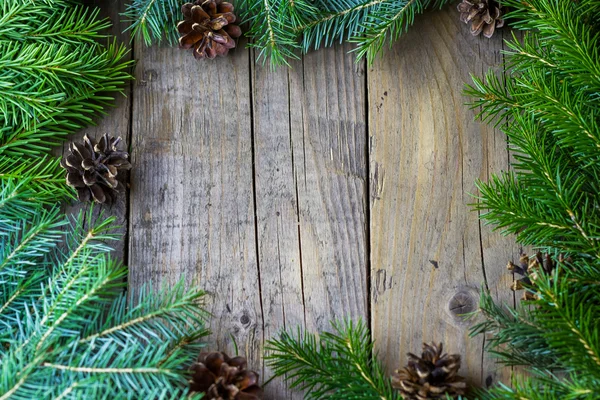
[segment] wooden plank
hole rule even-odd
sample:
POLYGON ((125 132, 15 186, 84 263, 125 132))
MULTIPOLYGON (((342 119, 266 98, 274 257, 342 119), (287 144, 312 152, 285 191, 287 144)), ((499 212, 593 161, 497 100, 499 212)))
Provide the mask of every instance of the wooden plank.
MULTIPOLYGON (((256 205, 258 256, 261 278, 261 292, 264 320, 264 331, 265 339, 274 338, 280 330, 303 325, 305 316, 300 254, 297 208, 297 195, 290 135, 290 91, 288 83, 288 69, 282 68, 273 71, 267 66, 255 65, 253 69, 252 77, 253 93, 253 115, 256 205)), ((280 378, 271 382, 266 389, 267 398, 281 399, 300 398, 292 394, 280 378)), ((266 380, 272 376, 264 365, 262 371, 266 380)))
MULTIPOLYGON (((349 46, 339 46, 307 55, 293 65, 293 69, 278 68, 275 72, 258 64, 253 71, 256 201, 259 260, 266 339, 272 337, 282 329, 294 329, 299 325, 313 331, 330 329, 330 320, 345 317, 366 317, 367 301, 366 255, 366 169, 365 80, 363 66, 354 66, 354 55, 348 54, 349 46)), ((275 380, 267 388, 267 399, 303 398, 300 393, 291 393, 281 380, 275 380)))
MULTIPOLYGON (((128 83, 124 90, 125 95, 115 94, 115 106, 106 110, 107 114, 96 119, 97 125, 88 127, 70 137, 63 145, 62 152, 67 151, 69 141, 81 141, 84 135, 97 138, 106 133, 116 137, 121 136, 123 149, 128 147, 130 131, 130 86, 128 83)), ((116 232, 123 236, 123 240, 111 243, 114 249, 113 255, 115 259, 121 260, 125 258, 127 230, 128 196, 126 190, 117 194, 112 204, 94 205, 94 218, 97 219, 100 215, 104 217, 114 216, 119 227, 116 232)), ((109 32, 121 42, 128 44, 130 40, 129 32, 124 32, 129 24, 121 21, 120 13, 125 11, 126 3, 118 0, 88 0, 83 3, 92 8, 100 8, 100 18, 110 18, 113 24, 109 32)), ((86 212, 91 207, 91 203, 83 203, 73 202, 72 204, 65 206, 65 212, 76 215, 80 212, 86 212)), ((126 176, 121 179, 125 185, 128 180, 127 172, 126 176)), ((126 59, 131 59, 130 53, 126 59)))
POLYGON ((136 43, 135 57, 138 61, 134 94, 132 134, 131 212, 130 223, 130 287, 137 288, 146 283, 157 285, 171 284, 184 277, 188 285, 198 284, 209 293, 206 309, 212 314, 211 327, 213 333, 207 348, 233 352, 233 339, 237 343, 241 355, 248 357, 251 365, 260 358, 263 335, 255 241, 255 231, 253 203, 249 55, 243 42, 225 59, 196 61, 190 52, 175 48, 146 47, 136 43))
POLYGON ((463 355, 462 373, 474 384, 491 384, 499 378, 494 365, 482 350, 483 338, 468 339, 468 324, 457 315, 476 308, 479 288, 484 280, 499 300, 508 300, 513 297, 508 288, 509 277, 503 268, 515 249, 512 240, 491 233, 479 223, 477 214, 467 205, 475 201, 469 194, 477 192, 473 182, 478 178, 486 179, 490 172, 508 168, 508 158, 505 136, 473 120, 474 113, 463 104, 468 100, 461 95, 470 72, 479 74, 490 66, 499 66, 502 36, 498 35, 491 40, 471 37, 466 26, 460 22, 456 10, 451 7, 439 12, 432 12, 417 20, 414 27, 368 71, 370 156, 371 258, 373 284, 372 297, 372 327, 378 350, 389 371, 405 365, 407 352, 419 352, 423 341, 442 341, 449 352, 463 355))
POLYGON ((329 330, 331 320, 349 317, 367 319, 368 299, 367 259, 368 241, 367 205, 366 98, 366 62, 356 63, 355 53, 349 53, 353 46, 345 45, 311 53, 304 57, 302 68, 296 68, 297 73, 290 75, 292 141, 298 198, 307 330, 329 330))

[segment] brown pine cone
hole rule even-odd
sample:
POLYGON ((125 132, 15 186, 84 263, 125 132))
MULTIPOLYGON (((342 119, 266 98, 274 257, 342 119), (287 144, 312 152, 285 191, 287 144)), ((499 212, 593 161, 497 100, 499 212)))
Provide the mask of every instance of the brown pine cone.
MULTIPOLYGON (((512 262, 508 262, 507 269, 522 276, 523 277, 513 282, 511 289, 514 291, 525 289, 525 291, 522 300, 533 300, 537 299, 537 295, 535 293, 535 282, 538 277, 538 271, 542 270, 546 274, 548 275, 553 273, 557 266, 556 262, 547 254, 542 254, 541 252, 537 252, 534 257, 530 257, 525 254, 521 255, 518 265, 512 262)), ((561 257, 559 261, 565 261, 561 257)))
POLYGON ((198 361, 192 367, 193 375, 190 384, 191 390, 195 392, 201 392, 205 394, 204 399, 211 400, 259 400, 263 398, 263 393, 261 388, 258 384, 259 377, 258 373, 246 369, 247 363, 245 357, 238 357, 230 358, 227 354, 220 352, 203 353, 199 355, 198 361))
POLYGON ((461 13, 460 17, 461 21, 467 24, 470 22, 471 26, 470 30, 472 35, 476 36, 483 32, 483 35, 488 38, 492 37, 496 28, 501 28, 504 24, 502 17, 503 14, 501 5, 495 0, 463 0, 456 9, 461 13))
POLYGON ((237 18, 234 13, 234 6, 230 3, 220 0, 197 0, 193 3, 187 3, 182 6, 182 10, 184 17, 184 21, 179 22, 177 26, 178 31, 182 35, 179 40, 180 48, 185 49, 193 48, 193 53, 196 59, 208 58, 213 60, 217 55, 222 56, 228 55, 229 49, 235 48, 236 44, 233 39, 241 36, 241 30, 239 26, 235 25, 237 18))
POLYGON ((421 358, 409 352, 408 355, 409 359, 407 367, 396 371, 392 376, 392 386, 399 391, 405 400, 445 399, 448 396, 452 397, 466 394, 467 386, 465 379, 457 374, 460 367, 460 355, 454 355, 442 354, 443 350, 442 344, 436 345, 435 343, 429 344, 424 343, 421 358))
POLYGON ((131 169, 131 165, 128 160, 129 154, 118 149, 121 138, 110 137, 105 133, 97 143, 85 134, 82 142, 73 142, 69 144, 69 152, 61 161, 61 166, 67 170, 66 180, 68 185, 76 189, 79 201, 88 201, 92 199, 99 203, 109 202, 113 197, 114 192, 121 190, 123 186, 117 179, 118 171, 131 169))

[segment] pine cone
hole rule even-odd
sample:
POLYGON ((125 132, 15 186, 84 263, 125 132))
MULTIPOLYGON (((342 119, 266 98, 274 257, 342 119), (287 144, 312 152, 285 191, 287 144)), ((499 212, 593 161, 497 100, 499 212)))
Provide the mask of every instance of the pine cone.
POLYGON ((262 388, 258 385, 259 375, 253 371, 246 370, 247 362, 244 357, 229 358, 225 353, 219 352, 211 352, 209 353, 200 353, 198 360, 192 367, 193 375, 190 384, 191 390, 195 392, 203 392, 206 400, 259 400, 263 398, 262 388))
POLYGON ((208 58, 213 60, 217 55, 222 56, 228 55, 229 49, 235 48, 236 44, 233 38, 237 38, 241 36, 241 31, 240 27, 234 24, 237 18, 233 12, 235 7, 230 3, 219 0, 197 0, 193 3, 187 3, 182 6, 182 10, 184 17, 184 21, 179 22, 177 26, 178 31, 182 35, 179 40, 180 48, 185 49, 193 48, 193 53, 196 59, 208 58))
POLYGON ((459 12, 461 13, 460 20, 465 23, 471 22, 471 26, 470 30, 472 35, 477 36, 482 32, 485 37, 490 38, 492 37, 496 28, 501 28, 504 24, 502 17, 503 14, 501 5, 496 0, 463 0, 457 7, 459 12))
POLYGON ((538 277, 538 272, 541 268, 546 274, 552 274, 556 268, 556 263, 548 254, 544 255, 539 251, 532 259, 525 254, 521 255, 518 266, 512 262, 508 262, 507 269, 522 276, 522 278, 513 282, 511 289, 514 291, 525 289, 523 300, 533 300, 537 299, 535 292, 535 282, 538 277))
POLYGON ((457 374, 460 367, 460 355, 454 355, 442 354, 443 348, 442 344, 437 345, 433 343, 429 345, 424 343, 421 358, 409 352, 408 355, 409 359, 407 367, 396 371, 392 376, 392 386, 399 391, 405 400, 445 399, 447 395, 451 397, 465 394, 467 387, 465 379, 457 374))
POLYGON ((127 161, 129 154, 118 149, 121 138, 110 137, 105 133, 97 143, 86 135, 83 139, 83 143, 73 142, 69 144, 69 153, 61 161, 61 166, 67 170, 66 183, 76 189, 79 201, 88 201, 92 199, 99 203, 103 203, 112 200, 114 192, 118 191, 124 187, 117 179, 118 170, 127 170, 131 168, 131 164, 127 161))

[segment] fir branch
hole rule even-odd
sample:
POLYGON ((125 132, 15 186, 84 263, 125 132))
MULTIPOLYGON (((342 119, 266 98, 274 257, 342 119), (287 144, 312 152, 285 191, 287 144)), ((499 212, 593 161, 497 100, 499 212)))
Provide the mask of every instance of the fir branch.
POLYGON ((322 333, 319 339, 316 334, 302 333, 299 328, 297 335, 293 336, 287 332, 282 332, 278 339, 269 341, 267 347, 267 363, 273 369, 276 376, 284 376, 291 384, 291 388, 307 391, 306 399, 342 399, 355 398, 379 400, 392 400, 400 397, 392 390, 390 381, 373 352, 373 346, 368 329, 362 321, 356 322, 332 322, 333 333, 322 333))
POLYGON ((39 42, 79 44, 83 42, 92 43, 107 36, 100 32, 111 26, 109 19, 99 19, 99 9, 90 10, 82 6, 74 6, 71 1, 58 0, 52 1, 27 1, 5 0, 0 5, 0 42, 39 42))
POLYGON ((484 80, 475 78, 467 93, 475 98, 472 105, 480 110, 478 117, 487 122, 495 122, 507 135, 514 155, 513 172, 493 176, 487 183, 479 182, 480 200, 476 207, 484 220, 506 233, 515 234, 519 242, 546 251, 559 265, 550 276, 535 268, 529 271, 531 284, 528 290, 535 292, 537 299, 521 306, 515 311, 496 305, 489 294, 483 292, 480 307, 484 320, 473 327, 472 334, 488 333, 487 349, 505 364, 526 366, 531 375, 513 380, 512 387, 501 385, 480 394, 487 399, 592 399, 600 392, 600 213, 600 97, 600 54, 598 50, 600 39, 600 1, 590 0, 577 2, 550 0, 533 0, 525 2, 507 0, 502 4, 513 9, 506 18, 516 19, 514 26, 528 31, 521 42, 515 36, 508 42, 506 82, 501 82, 491 70, 484 80))
POLYGON ((311 2, 304 0, 242 0, 240 4, 240 19, 249 26, 244 35, 251 39, 248 46, 257 50, 256 60, 269 61, 271 66, 285 65, 289 66, 288 59, 294 59, 299 58, 297 54, 301 47, 298 41, 298 27, 306 23, 306 19, 319 12, 311 2))
MULTIPOLYGON (((490 390, 483 398, 516 398, 511 396, 520 395, 530 398, 552 398, 558 394, 562 394, 563 398, 584 398, 591 393, 597 393, 600 388, 600 366, 599 362, 600 338, 598 334, 600 316, 597 304, 600 300, 600 285, 585 283, 578 279, 578 270, 572 265, 559 265, 552 275, 547 275, 542 272, 537 276, 534 289, 538 296, 538 300, 528 302, 517 310, 496 306, 488 292, 482 293, 480 308, 485 320, 472 328, 472 334, 488 333, 487 348, 504 363, 510 365, 523 365, 532 367, 533 377, 525 380, 520 379, 513 382, 513 388, 503 386, 490 390), (531 392, 530 395, 543 397, 529 397, 528 392, 538 389, 537 395, 531 392), (556 372, 567 373, 566 378, 559 377, 556 372)), ((592 269, 596 271, 595 279, 600 277, 597 265, 592 269)))
POLYGON ((407 0, 403 2, 394 1, 388 2, 383 2, 377 10, 369 14, 364 22, 362 31, 355 33, 352 41, 358 43, 357 52, 359 58, 366 56, 369 65, 372 65, 376 57, 381 51, 386 41, 391 44, 399 38, 414 22, 415 15, 423 13, 425 9, 434 8, 440 8, 449 2, 449 0, 407 0))
MULTIPOLYGON (((69 49, 84 61, 80 66, 85 69, 93 65, 96 72, 89 70, 86 79, 92 79, 72 93, 61 92, 61 88, 57 88, 55 94, 59 100, 50 104, 44 104, 36 109, 28 108, 22 105, 19 112, 15 114, 11 105, 7 103, 0 102, 0 114, 5 116, 4 120, 5 126, 0 133, 0 154, 19 156, 26 155, 37 155, 45 153, 68 135, 91 123, 93 114, 102 113, 103 109, 111 104, 114 99, 107 93, 114 92, 120 92, 123 84, 132 77, 126 72, 132 63, 125 61, 127 51, 123 45, 118 45, 114 43, 105 48, 99 45, 81 46, 69 49), (89 62, 95 64, 85 64, 89 62)), ((66 85, 68 81, 63 80, 62 85, 66 85)), ((71 83, 77 88, 76 82, 71 83)), ((10 71, 5 72, 10 75, 10 71)))
POLYGON ((357 53, 359 59, 366 55, 369 64, 371 64, 386 42, 393 42, 412 25, 415 15, 421 13, 427 8, 444 6, 449 0, 404 0, 400 1, 384 0, 322 0, 312 3, 298 0, 291 2, 279 0, 244 0, 244 11, 242 15, 244 21, 250 22, 250 28, 246 35, 253 40, 251 46, 259 50, 259 58, 268 58, 272 65, 287 64, 287 58, 297 58, 298 49, 305 53, 312 49, 329 46, 345 40, 349 40, 358 44, 357 53))
POLYGON ((552 46, 551 54, 553 58, 561 68, 573 77, 572 84, 577 85, 592 94, 600 91, 600 54, 597 46, 599 37, 597 28, 597 20, 593 19, 598 7, 596 0, 587 0, 576 3, 561 1, 539 0, 531 0, 524 2, 517 0, 508 0, 503 2, 503 5, 514 10, 505 17, 515 20, 514 26, 520 29, 535 31, 542 47, 552 46), (587 17, 591 17, 589 23, 587 17))
MULTIPOLYGON (((183 283, 161 289, 156 297, 151 296, 150 289, 144 290, 139 305, 131 307, 126 303, 126 269, 107 258, 110 249, 104 241, 114 239, 112 219, 101 219, 85 230, 83 222, 92 220, 92 210, 71 221, 62 217, 57 207, 45 213, 43 203, 30 198, 27 211, 19 213, 18 208, 4 217, 12 223, 13 229, 0 236, 0 356, 0 399, 98 398, 102 399, 123 398, 123 393, 133 393, 141 397, 175 399, 188 397, 187 366, 202 345, 194 341, 208 334, 205 325, 207 314, 198 303, 205 293, 197 289, 185 290, 183 283)), ((0 191, 0 205, 8 200, 3 195, 12 196, 13 190, 0 191)), ((20 186, 8 178, 5 183, 8 190, 20 186)))
POLYGON ((132 63, 126 60, 127 52, 124 46, 111 42, 107 45, 101 45, 97 41, 106 37, 100 31, 110 26, 109 21, 98 19, 98 10, 90 11, 82 7, 77 7, 66 1, 23 2, 15 0, 6 0, 0 6, 3 12, 0 18, 0 127, 0 155, 29 156, 44 154, 68 135, 91 123, 94 115, 102 112, 113 100, 111 94, 121 92, 124 83, 132 78, 128 71, 132 63))
POLYGON ((492 178, 490 182, 478 184, 481 194, 480 203, 476 206, 482 213, 483 219, 495 225, 505 233, 515 233, 519 242, 552 252, 559 251, 566 254, 600 258, 600 188, 598 184, 600 155, 599 99, 589 91, 594 89, 595 64, 600 65, 600 55, 597 50, 598 41, 597 28, 587 24, 587 13, 595 8, 581 9, 577 3, 536 0, 517 7, 513 14, 525 19, 517 25, 529 29, 537 29, 527 35, 522 44, 513 39, 509 45, 508 64, 511 69, 510 79, 503 85, 492 72, 488 73, 485 82, 476 78, 467 93, 477 99, 471 105, 482 108, 479 117, 486 121, 496 120, 498 124, 506 122, 502 128, 508 136, 516 161, 513 165, 517 173, 492 178), (589 32, 581 37, 579 45, 563 46, 569 40, 565 35, 565 28, 570 32, 589 32), (583 61, 579 51, 586 51, 584 67, 576 66, 583 61), (566 26, 565 14, 572 17, 566 26))
MULTIPOLYGON (((199 321, 206 320, 209 316, 201 307, 205 293, 201 291, 187 292, 182 281, 174 286, 166 286, 156 293, 150 285, 139 289, 136 305, 127 311, 123 309, 127 303, 127 299, 124 293, 121 299, 113 301, 113 308, 106 315, 106 320, 99 320, 100 325, 90 327, 90 334, 80 339, 80 343, 88 343, 103 337, 110 337, 119 340, 133 335, 142 340, 152 340, 148 335, 156 337, 157 333, 155 329, 157 324, 161 327, 160 337, 180 340, 180 335, 185 334, 199 321)), ((196 339, 206 335, 209 331, 197 332, 196 339)), ((184 339, 189 342, 189 337, 184 339)))
POLYGON ((133 0, 127 7, 126 11, 122 15, 130 24, 127 30, 131 30, 132 36, 132 41, 136 38, 141 38, 147 46, 166 40, 171 45, 176 44, 179 36, 176 29, 177 23, 183 19, 181 8, 183 3, 173 0, 133 0))
POLYGON ((0 179, 0 236, 2 236, 18 230, 19 228, 15 222, 41 214, 43 205, 53 204, 56 200, 45 196, 36 196, 41 193, 36 189, 37 184, 33 183, 31 177, 22 180, 9 178, 7 179, 0 179))
POLYGON ((51 204, 64 199, 73 198, 74 194, 72 189, 66 185, 64 169, 60 165, 60 159, 48 156, 44 156, 38 159, 27 159, 11 157, 4 157, 0 158, 0 182, 11 181, 16 181, 27 182, 26 186, 30 192, 30 196, 35 197, 37 201, 41 201, 47 204, 51 204))

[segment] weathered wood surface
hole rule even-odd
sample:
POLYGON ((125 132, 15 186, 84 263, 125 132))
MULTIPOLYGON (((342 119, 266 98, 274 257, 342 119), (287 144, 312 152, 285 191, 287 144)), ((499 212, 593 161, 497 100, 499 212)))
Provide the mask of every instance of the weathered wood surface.
POLYGON ((174 48, 145 47, 139 44, 134 52, 138 61, 134 92, 132 135, 132 161, 135 167, 131 175, 130 258, 130 285, 136 287, 148 282, 159 285, 185 279, 188 284, 200 284, 209 294, 207 309, 213 315, 211 327, 214 333, 211 345, 226 350, 232 348, 231 343, 233 337, 242 352, 254 360, 260 360, 263 334, 259 273, 257 262, 253 182, 251 109, 249 55, 247 51, 240 51, 211 63, 195 63, 191 53, 174 48))
MULTIPOLYGON (((282 329, 301 326, 310 330, 328 329, 331 318, 364 318, 371 326, 382 360, 390 371, 406 362, 405 353, 419 351, 422 341, 443 341, 449 351, 464 354, 464 372, 472 382, 485 385, 506 377, 482 351, 483 338, 467 339, 468 325, 456 315, 476 307, 477 291, 484 282, 500 300, 513 301, 504 261, 519 254, 512 241, 489 231, 468 207, 476 190, 473 182, 509 166, 505 136, 474 121, 461 92, 470 72, 479 73, 501 62, 501 35, 490 41, 471 37, 453 8, 427 14, 372 67, 356 62, 348 44, 312 53, 293 63, 293 69, 281 68, 274 71, 253 62, 254 54, 241 44, 228 58, 196 63, 191 54, 175 48, 135 46, 136 81, 129 99, 119 99, 119 106, 103 121, 97 133, 109 130, 125 136, 131 126, 130 143, 133 165, 129 196, 111 211, 127 224, 125 260, 130 266, 129 286, 172 284, 181 279, 202 286, 209 294, 206 307, 212 314, 210 347, 233 351, 234 343, 266 379, 272 375, 262 360, 265 342, 282 329)), ((267 399, 299 399, 277 379, 267 387, 267 399)), ((116 1, 105 8, 115 15, 116 1)))
MULTIPOLYGON (((272 338, 279 330, 301 326, 311 330, 329 329, 331 320, 344 317, 365 318, 367 314, 366 226, 366 130, 364 68, 355 64, 347 46, 340 46, 308 55, 288 69, 281 68, 274 72, 267 67, 253 66, 252 78, 257 240, 265 339, 272 338)), ((267 391, 273 399, 295 398, 282 383, 275 381, 267 391)), ((263 370, 266 377, 270 372, 263 370)))
POLYGON ((496 381, 498 372, 487 354, 483 353, 483 338, 468 339, 468 323, 459 315, 476 309, 479 289, 484 282, 500 300, 509 301, 512 297, 504 266, 514 251, 511 240, 492 233, 479 222, 477 214, 468 205, 476 201, 470 194, 476 194, 475 179, 488 179, 490 172, 508 168, 508 153, 505 136, 473 120, 473 113, 464 104, 463 87, 471 72, 480 73, 500 63, 501 35, 489 41, 472 37, 451 8, 419 19, 407 35, 369 70, 370 184, 371 221, 372 331, 386 366, 390 369, 407 363, 406 353, 418 351, 423 341, 442 341, 448 351, 461 354, 463 358, 462 372, 475 384, 486 385, 496 381))

